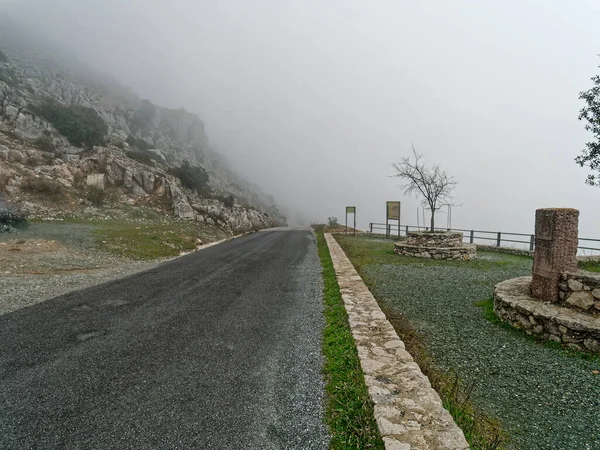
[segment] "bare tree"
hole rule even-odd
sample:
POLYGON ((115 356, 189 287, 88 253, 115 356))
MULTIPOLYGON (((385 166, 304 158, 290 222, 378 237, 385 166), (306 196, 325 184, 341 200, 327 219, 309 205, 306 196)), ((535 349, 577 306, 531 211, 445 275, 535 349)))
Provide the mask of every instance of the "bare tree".
POLYGON ((405 180, 405 184, 401 185, 407 195, 421 196, 423 205, 427 206, 431 213, 430 227, 431 231, 435 230, 434 222, 435 212, 441 209, 443 206, 452 205, 452 192, 458 183, 437 165, 429 167, 422 161, 423 155, 418 153, 412 145, 413 156, 403 157, 400 162, 392 164, 397 173, 393 176, 405 180))

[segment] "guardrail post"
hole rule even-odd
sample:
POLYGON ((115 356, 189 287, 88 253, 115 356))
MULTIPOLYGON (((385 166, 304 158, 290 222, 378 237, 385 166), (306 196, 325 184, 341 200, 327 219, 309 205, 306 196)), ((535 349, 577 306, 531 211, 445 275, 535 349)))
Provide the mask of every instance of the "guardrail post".
POLYGON ((389 223, 387 226, 387 233, 386 237, 389 237, 391 234, 391 226, 389 223))
POLYGON ((474 230, 471 230, 470 233, 470 244, 473 244, 474 240, 474 230))
POLYGON ((372 234, 373 230, 373 223, 369 223, 370 234, 372 234))
POLYGON ((497 247, 500 247, 501 245, 501 232, 498 232, 497 235, 497 247))
POLYGON ((406 225, 405 234, 405 236, 408 236, 409 231, 409 227, 410 226, 406 225))
POLYGON ((535 236, 533 233, 530 237, 530 251, 532 251, 534 250, 535 236))

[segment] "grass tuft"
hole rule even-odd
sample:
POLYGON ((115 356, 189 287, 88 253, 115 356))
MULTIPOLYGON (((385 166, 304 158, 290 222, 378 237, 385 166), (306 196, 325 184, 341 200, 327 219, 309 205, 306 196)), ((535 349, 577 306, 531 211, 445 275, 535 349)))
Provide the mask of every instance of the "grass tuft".
POLYGON ((323 233, 317 233, 318 253, 321 261, 324 286, 324 313, 326 321, 323 344, 323 351, 325 358, 324 372, 326 383, 327 404, 326 419, 331 436, 329 449, 384 449, 384 444, 379 433, 374 416, 374 407, 367 390, 358 354, 348 321, 332 261, 323 233))

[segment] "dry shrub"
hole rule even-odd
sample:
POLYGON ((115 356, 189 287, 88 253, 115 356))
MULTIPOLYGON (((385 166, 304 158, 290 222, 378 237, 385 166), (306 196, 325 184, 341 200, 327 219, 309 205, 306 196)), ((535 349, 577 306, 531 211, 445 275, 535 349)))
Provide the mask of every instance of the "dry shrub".
POLYGON ((27 191, 31 192, 55 201, 59 201, 64 199, 66 195, 64 188, 61 184, 53 180, 41 177, 29 176, 24 180, 22 188, 27 191))

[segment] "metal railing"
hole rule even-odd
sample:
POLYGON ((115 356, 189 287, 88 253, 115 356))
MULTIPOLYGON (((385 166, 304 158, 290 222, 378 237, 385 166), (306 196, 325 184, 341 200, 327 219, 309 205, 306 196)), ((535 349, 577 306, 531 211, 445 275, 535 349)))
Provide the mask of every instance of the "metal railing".
MULTIPOLYGON (((463 232, 463 240, 472 244, 484 240, 497 247, 501 247, 503 242, 514 244, 522 244, 528 247, 529 251, 533 251, 535 246, 535 235, 533 234, 502 232, 503 231, 493 231, 458 229, 453 228, 451 229, 440 229, 437 231, 454 231, 463 232)), ((391 238, 406 236, 411 231, 425 231, 429 228, 410 225, 377 223, 369 223, 369 233, 384 235, 391 238)), ((584 238, 579 238, 579 242, 578 249, 591 251, 600 252, 600 239, 584 238), (589 242, 599 244, 586 244, 589 242), (590 245, 598 245, 596 248, 590 245)))

